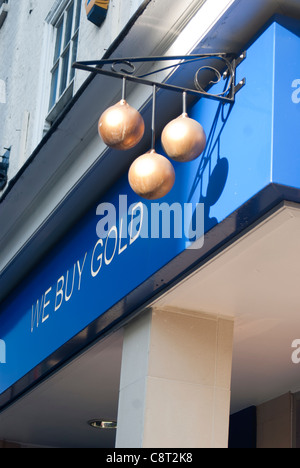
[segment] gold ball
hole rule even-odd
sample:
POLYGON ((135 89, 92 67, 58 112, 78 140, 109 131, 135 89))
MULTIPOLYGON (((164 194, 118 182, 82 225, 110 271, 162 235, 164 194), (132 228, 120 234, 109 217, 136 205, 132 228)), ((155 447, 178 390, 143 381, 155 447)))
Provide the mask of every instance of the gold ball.
POLYGON ((139 112, 128 104, 125 100, 121 100, 120 102, 106 110, 99 119, 98 128, 99 134, 107 146, 120 150, 128 150, 138 144, 144 135, 145 127, 144 120, 139 112))
POLYGON ((155 200, 164 197, 173 187, 175 180, 175 172, 172 163, 165 157, 156 153, 153 149, 151 151, 141 156, 134 161, 129 170, 129 183, 134 192, 140 196, 149 200, 155 200))
POLYGON ((194 119, 190 119, 186 113, 183 114, 168 124, 164 129, 162 135, 162 144, 165 151, 168 156, 176 161, 183 162, 192 161, 201 155, 205 148, 206 144, 206 136, 202 126, 194 119))

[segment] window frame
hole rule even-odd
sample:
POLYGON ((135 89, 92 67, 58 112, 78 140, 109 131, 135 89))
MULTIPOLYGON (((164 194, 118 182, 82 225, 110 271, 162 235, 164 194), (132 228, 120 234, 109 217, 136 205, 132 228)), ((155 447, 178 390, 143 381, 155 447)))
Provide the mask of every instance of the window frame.
POLYGON ((46 20, 52 29, 52 44, 50 56, 49 85, 49 90, 46 121, 50 126, 68 102, 69 102, 73 95, 75 72, 72 68, 72 64, 76 59, 78 47, 80 23, 80 16, 82 5, 82 0, 56 0, 56 1, 46 20), (68 21, 71 8, 73 10, 71 16, 71 25, 68 21), (57 75, 55 79, 54 74, 57 70, 57 75), (62 26, 61 33, 58 30, 62 26))

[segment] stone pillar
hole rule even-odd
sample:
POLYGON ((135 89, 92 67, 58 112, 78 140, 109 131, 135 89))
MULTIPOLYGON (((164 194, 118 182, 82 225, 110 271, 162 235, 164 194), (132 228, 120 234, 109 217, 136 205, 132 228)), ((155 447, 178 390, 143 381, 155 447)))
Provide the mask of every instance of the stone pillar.
POLYGON ((233 321, 216 316, 207 315, 202 313, 178 310, 149 310, 128 325, 125 331, 120 388, 117 438, 116 448, 223 448, 228 446, 228 437, 230 402, 230 388, 232 361, 233 321))

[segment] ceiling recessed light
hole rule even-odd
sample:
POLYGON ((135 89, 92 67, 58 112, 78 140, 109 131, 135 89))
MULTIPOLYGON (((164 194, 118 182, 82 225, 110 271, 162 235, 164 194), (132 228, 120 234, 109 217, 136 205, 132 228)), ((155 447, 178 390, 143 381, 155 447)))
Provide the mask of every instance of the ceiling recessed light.
POLYGON ((88 421, 88 424, 92 427, 98 429, 116 429, 117 427, 117 422, 115 421, 111 421, 96 419, 98 420, 94 420, 88 421))

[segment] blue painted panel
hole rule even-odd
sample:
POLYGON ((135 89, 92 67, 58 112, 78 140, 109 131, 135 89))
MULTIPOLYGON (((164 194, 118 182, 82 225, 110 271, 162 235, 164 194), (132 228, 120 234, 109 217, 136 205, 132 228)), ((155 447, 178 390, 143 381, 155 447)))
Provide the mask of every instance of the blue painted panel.
POLYGON ((298 30, 286 28, 279 24, 275 24, 275 31, 276 42, 275 55, 275 85, 274 108, 274 143, 273 166, 273 182, 300 188, 300 147, 299 143, 300 127, 300 68, 299 64, 300 50, 300 28, 298 24, 298 30))
MULTIPOLYGON (((107 264, 104 260, 103 246, 97 244, 96 226, 98 221, 95 205, 86 215, 45 258, 5 303, 0 306, 0 337, 6 344, 6 365, 0 365, 0 393, 6 390, 90 324, 184 251, 187 247, 186 239, 138 238, 130 245, 128 237, 116 245, 112 237, 107 244, 107 264), (33 319, 36 310, 40 313, 38 325, 33 319), (92 271, 99 268, 102 263, 98 273, 93 276, 92 271)), ((183 204, 189 202, 205 204, 205 221, 204 228, 206 232, 237 209, 271 182, 271 173, 274 75, 274 24, 249 49, 247 58, 238 69, 239 79, 246 77, 248 83, 240 92, 233 108, 203 99, 191 108, 189 114, 201 122, 208 136, 207 150, 202 158, 186 164, 175 163, 176 181, 174 188, 162 202, 183 204)), ((106 195, 102 201, 118 206, 120 194, 128 195, 128 205, 142 201, 130 190, 126 174, 106 195)), ((153 282, 153 295, 159 288, 159 279, 153 282)), ((120 221, 116 220, 116 229, 120 232, 120 221)), ((127 212, 124 206, 121 210, 121 218, 127 212)), ((148 201, 145 206, 150 210, 152 204, 148 201)), ((257 205, 257 214, 261 208, 257 205)), ((163 152, 158 144, 158 151, 163 152)))

